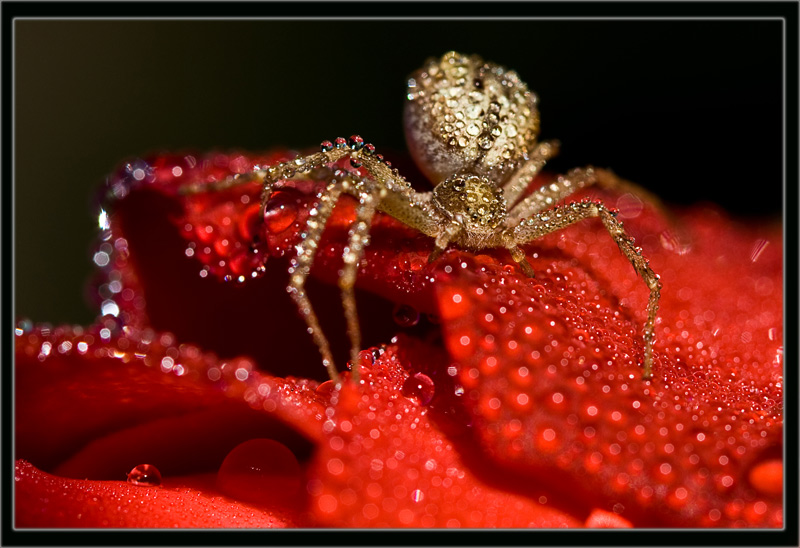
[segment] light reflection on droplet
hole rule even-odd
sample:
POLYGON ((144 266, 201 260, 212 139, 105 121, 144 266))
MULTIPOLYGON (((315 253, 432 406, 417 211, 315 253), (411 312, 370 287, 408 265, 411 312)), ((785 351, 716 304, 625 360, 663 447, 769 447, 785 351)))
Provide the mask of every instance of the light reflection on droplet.
POLYGON ((93 259, 96 264, 101 267, 107 266, 110 261, 109 254, 103 251, 98 251, 100 252, 95 253, 93 259))
POLYGON ((418 324, 420 317, 420 313, 414 308, 408 305, 398 304, 394 307, 392 315, 394 322, 401 327, 412 327, 418 324))
POLYGON ((134 485, 143 486, 157 486, 161 484, 162 478, 159 470, 154 465, 148 464, 140 464, 133 468, 127 475, 127 482, 134 485))
POLYGON ((106 211, 101 208, 100 212, 98 216, 98 225, 101 230, 106 230, 110 229, 109 217, 106 211))
POLYGON ((101 311, 102 315, 110 315, 115 317, 119 315, 120 310, 116 302, 112 300, 104 300, 101 306, 101 311))
POLYGON ((405 382, 402 388, 402 394, 407 398, 421 405, 425 405, 430 402, 434 395, 435 391, 434 383, 432 379, 423 373, 416 373, 408 378, 405 382))

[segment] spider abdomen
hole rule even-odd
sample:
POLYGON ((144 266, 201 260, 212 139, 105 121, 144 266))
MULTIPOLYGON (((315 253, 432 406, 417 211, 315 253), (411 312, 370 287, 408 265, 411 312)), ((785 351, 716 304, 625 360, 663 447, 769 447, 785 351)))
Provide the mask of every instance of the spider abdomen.
POLYGON ((535 96, 519 78, 515 72, 494 64, 485 62, 478 56, 451 52, 438 59, 431 59, 409 79, 405 119, 406 135, 410 151, 419 167, 433 183, 438 183, 451 174, 465 170, 487 176, 496 181, 502 181, 515 169, 534 145, 539 128, 539 119, 535 96))

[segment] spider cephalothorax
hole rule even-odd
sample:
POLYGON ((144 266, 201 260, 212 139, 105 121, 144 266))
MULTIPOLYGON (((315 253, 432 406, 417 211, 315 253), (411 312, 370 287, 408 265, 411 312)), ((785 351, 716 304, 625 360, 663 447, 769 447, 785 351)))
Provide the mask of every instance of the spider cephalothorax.
MULTIPOLYGON (((351 167, 364 169, 368 175, 337 169, 330 170, 326 187, 317 206, 310 213, 306 231, 290 268, 289 291, 305 321, 333 381, 339 380, 328 343, 304 289, 322 232, 335 204, 342 192, 357 198, 356 219, 350 229, 339 283, 350 338, 352 363, 357 365, 360 348, 360 330, 355 306, 354 287, 358 264, 369 241, 370 222, 377 211, 383 212, 435 239, 429 260, 434 260, 451 244, 465 249, 506 248, 525 274, 534 277, 534 272, 520 246, 586 218, 598 217, 650 290, 644 333, 644 377, 651 375, 655 320, 661 286, 657 276, 612 211, 599 202, 562 203, 565 198, 591 184, 631 191, 632 185, 608 171, 591 168, 578 168, 525 196, 526 189, 545 164, 557 151, 557 142, 536 142, 540 123, 535 97, 514 72, 474 56, 451 52, 430 60, 409 78, 405 122, 408 146, 416 162, 436 187, 430 192, 418 192, 360 136, 323 142, 319 152, 216 182, 190 186, 185 192, 202 192, 254 181, 263 184, 262 211, 266 206, 276 182, 305 174, 321 167, 330 167, 348 156, 351 167)), ((353 378, 358 380, 358 370, 354 367, 353 378)))

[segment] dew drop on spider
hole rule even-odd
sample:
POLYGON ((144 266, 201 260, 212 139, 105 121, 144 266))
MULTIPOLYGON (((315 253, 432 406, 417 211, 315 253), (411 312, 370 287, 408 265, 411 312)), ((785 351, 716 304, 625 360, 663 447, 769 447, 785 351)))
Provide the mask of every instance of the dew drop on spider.
POLYGON ((408 378, 404 383, 402 389, 402 395, 420 405, 427 405, 432 399, 435 393, 435 388, 433 380, 428 376, 422 373, 416 373, 408 378))
POLYGON ((134 467, 127 475, 127 482, 133 485, 142 486, 157 486, 161 484, 162 480, 160 472, 156 466, 149 464, 141 464, 134 467))
POLYGON ((414 308, 408 305, 402 304, 397 304, 394 308, 392 316, 395 323, 402 327, 412 327, 418 324, 420 317, 420 313, 414 308))

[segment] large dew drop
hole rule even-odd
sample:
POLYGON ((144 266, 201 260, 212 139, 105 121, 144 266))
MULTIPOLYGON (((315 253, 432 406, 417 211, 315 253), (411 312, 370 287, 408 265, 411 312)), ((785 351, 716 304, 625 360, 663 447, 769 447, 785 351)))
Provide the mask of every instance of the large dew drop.
POLYGON ((148 464, 141 464, 134 467, 127 475, 127 482, 134 485, 143 486, 158 486, 161 484, 162 478, 159 470, 154 465, 148 464))
POLYGON ((270 199, 264 213, 264 221, 270 233, 274 234, 278 234, 286 230, 294 223, 298 215, 298 204, 300 195, 298 191, 290 188, 286 188, 275 192, 270 199))
POLYGON ((224 460, 217 475, 217 487, 223 493, 240 501, 269 505, 294 505, 299 499, 301 490, 302 474, 300 466, 295 456, 289 448, 276 440, 258 438, 249 440, 235 447, 224 460))
POLYGON ((419 312, 414 308, 408 305, 402 304, 396 304, 393 310, 393 319, 396 324, 402 327, 412 327, 418 324, 420 317, 419 312))
POLYGON ((435 388, 434 383, 430 377, 422 373, 416 373, 408 378, 403 385, 402 390, 403 396, 421 405, 427 405, 432 399, 435 393, 435 388))

